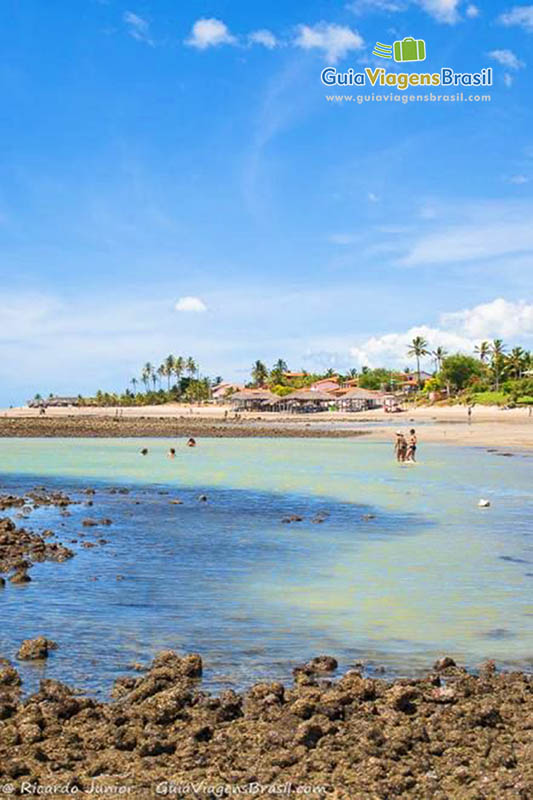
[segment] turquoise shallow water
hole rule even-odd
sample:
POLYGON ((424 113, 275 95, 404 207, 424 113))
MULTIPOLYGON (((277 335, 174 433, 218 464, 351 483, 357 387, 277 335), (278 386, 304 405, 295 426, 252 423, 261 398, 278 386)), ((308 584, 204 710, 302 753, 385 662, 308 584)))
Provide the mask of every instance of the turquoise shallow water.
POLYGON ((397 466, 387 444, 359 439, 201 439, 196 450, 162 440, 1 440, 1 491, 21 492, 38 485, 63 488, 82 501, 84 487, 95 487, 94 507, 72 506, 70 517, 62 517, 56 509, 38 509, 23 524, 38 531, 50 526, 65 544, 85 533, 87 540, 107 539, 109 543, 86 550, 73 543, 77 556, 65 564, 39 564, 32 571, 33 583, 23 587, 7 586, 0 594, 0 655, 13 657, 21 639, 43 633, 61 644, 45 667, 22 666, 28 689, 42 676, 61 678, 93 691, 107 692, 116 675, 124 674, 132 661, 146 662, 161 648, 200 651, 206 663, 206 683, 213 688, 246 685, 266 676, 288 679, 292 666, 320 652, 336 655, 344 668, 361 658, 371 672, 382 664, 388 673, 410 675, 429 667, 436 656, 445 652, 473 668, 490 656, 504 666, 533 666, 533 577, 531 455, 518 453, 509 459, 485 451, 422 444, 417 466, 397 466), (111 528, 82 529, 82 518, 111 516, 111 528), (480 496, 492 500, 489 510, 476 507, 480 496), (304 520, 284 525, 282 518, 294 513, 304 520), (109 493, 112 486, 128 486, 128 495, 109 493), (170 445, 179 447, 175 461, 165 458, 170 445), (141 446, 149 447, 149 456, 138 455, 141 446), (184 505, 169 503, 178 496, 184 505))

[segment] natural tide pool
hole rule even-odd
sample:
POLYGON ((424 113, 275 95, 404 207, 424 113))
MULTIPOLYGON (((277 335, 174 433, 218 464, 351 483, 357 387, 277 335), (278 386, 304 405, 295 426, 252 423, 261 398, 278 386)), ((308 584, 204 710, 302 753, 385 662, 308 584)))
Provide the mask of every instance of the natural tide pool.
POLYGON ((342 669, 361 659, 370 672, 383 665, 389 675, 411 675, 429 668, 436 657, 445 653, 473 669, 489 657, 506 667, 533 668, 533 523, 532 454, 506 458, 477 449, 420 444, 419 465, 399 467, 393 460, 392 445, 359 439, 200 439, 194 450, 164 439, 1 439, 0 493, 22 493, 36 486, 61 489, 85 503, 84 488, 96 488, 93 507, 72 504, 66 517, 54 508, 41 508, 16 523, 38 532, 50 527, 77 555, 65 564, 39 563, 31 571, 32 583, 0 589, 0 656, 13 658, 22 639, 43 634, 60 644, 44 666, 20 665, 27 691, 42 677, 55 677, 91 691, 107 693, 113 680, 136 661, 145 663, 163 648, 200 652, 205 662, 205 683, 212 688, 247 685, 264 678, 288 680, 292 666, 322 652, 337 656, 342 669), (87 517, 113 519, 111 527, 84 529, 80 523, 87 517), (103 537, 109 542, 86 550, 80 543, 103 537), (282 523, 283 518, 293 514, 303 517, 302 522, 282 523), (480 496, 491 500, 488 510, 476 507, 480 496), (178 447, 175 461, 165 457, 170 446, 178 447), (111 487, 128 487, 129 494, 110 493, 111 487), (150 449, 146 458, 138 454, 141 446, 150 449))

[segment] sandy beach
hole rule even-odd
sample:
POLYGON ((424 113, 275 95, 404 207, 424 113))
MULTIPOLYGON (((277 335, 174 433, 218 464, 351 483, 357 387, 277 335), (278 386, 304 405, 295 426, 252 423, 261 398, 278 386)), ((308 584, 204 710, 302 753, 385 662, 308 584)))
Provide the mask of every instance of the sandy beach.
POLYGON ((229 406, 190 406, 171 403, 158 406, 116 408, 49 408, 45 416, 40 416, 37 409, 19 408, 5 409, 0 412, 0 436, 44 437, 107 437, 150 436, 173 437, 189 436, 234 437, 351 437, 363 434, 373 439, 391 441, 396 429, 418 428, 419 443, 427 442, 503 449, 533 448, 533 419, 527 408, 503 410, 496 407, 475 406, 470 424, 465 406, 440 406, 412 408, 398 414, 387 414, 380 410, 355 413, 329 412, 310 414, 292 414, 260 412, 235 415, 229 406))

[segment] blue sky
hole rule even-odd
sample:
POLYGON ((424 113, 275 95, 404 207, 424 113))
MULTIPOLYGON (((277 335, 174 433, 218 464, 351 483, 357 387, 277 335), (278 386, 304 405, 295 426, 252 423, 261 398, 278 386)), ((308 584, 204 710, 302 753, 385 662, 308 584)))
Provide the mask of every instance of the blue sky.
POLYGON ((416 332, 423 332, 434 346, 468 350, 479 339, 501 336, 510 344, 533 346, 532 264, 533 260, 533 135, 529 57, 533 40, 533 5, 451 0, 355 0, 350 3, 205 0, 178 4, 165 0, 4 0, 1 11, 0 240, 3 322, 0 331, 0 403, 19 403, 37 391, 74 393, 125 387, 147 359, 158 363, 168 352, 195 356, 204 373, 243 381, 256 357, 270 363, 283 355, 292 368, 319 369, 381 364, 406 366, 405 344, 416 332), (392 65, 371 55, 376 40, 389 43, 407 36, 425 39, 428 53, 422 71, 495 69, 491 103, 329 103, 320 70, 332 64, 340 70, 392 65))

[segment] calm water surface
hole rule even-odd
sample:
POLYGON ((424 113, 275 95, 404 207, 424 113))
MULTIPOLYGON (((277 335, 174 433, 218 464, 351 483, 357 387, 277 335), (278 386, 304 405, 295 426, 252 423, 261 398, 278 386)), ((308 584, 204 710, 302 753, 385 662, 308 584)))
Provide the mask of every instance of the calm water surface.
POLYGON ((522 453, 506 459, 482 450, 421 444, 418 466, 396 466, 388 444, 361 440, 289 439, 201 439, 196 450, 166 440, 5 440, 0 440, 1 459, 0 490, 21 493, 38 485, 65 490, 84 502, 83 488, 95 487, 94 506, 73 505, 67 518, 56 509, 38 509, 20 524, 37 531, 51 527, 77 554, 65 564, 36 564, 31 584, 0 589, 0 654, 13 658, 21 639, 44 633, 61 645, 44 666, 21 665, 26 688, 33 689, 39 677, 55 677, 103 695, 133 661, 147 662, 162 647, 202 653, 206 667, 206 684, 212 688, 247 685, 266 676, 287 680, 293 666, 318 653, 335 654, 343 668, 362 659, 370 672, 383 665, 389 674, 411 675, 429 667, 436 656, 445 652, 473 668, 490 656, 503 665, 533 668, 533 523, 532 457, 522 453), (110 528, 82 528, 86 516, 112 518, 110 528), (89 549, 81 548, 81 541, 96 541, 103 536, 109 543, 89 549), (480 496, 492 500, 489 510, 476 507, 480 496), (170 445, 179 447, 175 461, 165 458, 170 445), (292 513, 304 519, 287 525, 281 520, 292 513), (129 487, 128 495, 110 493, 111 487, 129 487), (138 454, 143 445, 150 449, 147 458, 138 454))

